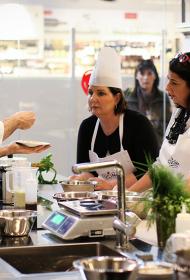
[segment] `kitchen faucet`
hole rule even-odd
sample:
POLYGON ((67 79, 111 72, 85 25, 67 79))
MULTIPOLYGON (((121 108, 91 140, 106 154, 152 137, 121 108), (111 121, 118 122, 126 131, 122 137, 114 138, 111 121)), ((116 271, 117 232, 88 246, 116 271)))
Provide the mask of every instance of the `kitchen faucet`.
POLYGON ((134 231, 134 227, 133 223, 127 222, 126 224, 126 218, 125 211, 126 207, 125 200, 125 173, 123 167, 117 160, 113 160, 113 161, 102 162, 90 163, 84 163, 76 164, 72 167, 72 171, 76 174, 83 172, 96 171, 94 170, 105 168, 114 167, 117 175, 118 197, 118 203, 117 201, 118 209, 118 218, 115 218, 113 222, 113 227, 116 231, 116 244, 117 248, 126 248, 128 240, 128 236, 134 231))

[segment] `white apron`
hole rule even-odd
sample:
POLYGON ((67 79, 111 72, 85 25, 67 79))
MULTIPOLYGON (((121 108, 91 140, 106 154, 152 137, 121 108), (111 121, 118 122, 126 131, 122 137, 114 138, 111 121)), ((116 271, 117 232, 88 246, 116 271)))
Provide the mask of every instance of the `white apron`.
MULTIPOLYGON (((98 129, 100 122, 98 118, 97 120, 92 138, 91 145, 91 149, 89 153, 90 162, 103 162, 107 161, 116 160, 123 166, 125 173, 126 174, 128 174, 135 171, 135 168, 133 164, 127 151, 123 149, 122 143, 123 135, 123 122, 124 116, 123 113, 120 117, 119 122, 119 127, 120 147, 120 152, 111 155, 107 155, 107 156, 103 158, 99 158, 97 154, 94 151, 94 147, 98 129)), ((116 173, 114 168, 103 168, 105 169, 100 169, 96 171, 98 174, 98 176, 108 180, 114 179, 116 177, 116 173)))
MULTIPOLYGON (((176 143, 177 144, 170 144, 166 138, 163 143, 160 151, 158 160, 159 164, 161 164, 165 166, 168 166, 173 172, 182 174, 185 178, 189 177, 190 175, 190 127, 182 134, 180 134, 176 143)), ((189 121, 188 119, 187 126, 189 126, 189 121)), ((174 118, 172 118, 173 120, 174 122, 174 118)), ((168 133, 169 129, 167 129, 168 133)))

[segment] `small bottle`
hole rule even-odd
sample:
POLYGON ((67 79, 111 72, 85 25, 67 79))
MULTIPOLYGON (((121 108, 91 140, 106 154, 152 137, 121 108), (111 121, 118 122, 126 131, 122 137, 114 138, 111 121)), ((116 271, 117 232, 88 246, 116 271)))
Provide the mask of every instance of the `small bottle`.
POLYGON ((25 190, 22 188, 16 188, 14 192, 14 207, 17 208, 25 209, 25 190))
POLYGON ((181 213, 178 213, 176 219, 176 233, 181 233, 187 231, 185 230, 190 230, 190 213, 187 213, 186 210, 186 205, 184 204, 182 204, 182 208, 181 213))

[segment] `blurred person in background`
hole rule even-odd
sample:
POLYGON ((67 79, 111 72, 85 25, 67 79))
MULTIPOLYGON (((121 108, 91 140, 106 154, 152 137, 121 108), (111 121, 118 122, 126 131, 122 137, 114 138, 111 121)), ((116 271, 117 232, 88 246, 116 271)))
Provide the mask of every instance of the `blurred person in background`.
MULTIPOLYGON (((156 159, 158 152, 158 145, 155 133, 151 124, 147 118, 138 112, 128 109, 127 104, 122 89, 120 58, 112 47, 103 47, 100 52, 94 68, 90 77, 88 88, 88 100, 89 110, 92 115, 86 119, 82 121, 78 132, 77 155, 77 163, 92 162, 101 162, 113 160, 118 160, 124 168, 126 179, 126 187, 130 186, 137 181, 136 176, 139 176, 141 172, 136 167, 136 163, 146 163, 146 154, 150 155, 152 159, 156 159)), ((98 182, 95 190, 113 189, 116 184, 116 173, 113 167, 110 169, 101 169, 94 172, 87 172, 71 176, 70 179, 85 180, 91 179, 98 182)))
MULTIPOLYGON (((151 122, 155 130, 156 134, 158 138, 159 144, 161 146, 163 140, 164 132, 164 125, 163 127, 164 119, 164 106, 163 108, 164 100, 164 92, 158 88, 159 84, 159 78, 157 70, 152 60, 148 59, 149 60, 142 60, 138 65, 135 71, 135 86, 133 90, 128 89, 124 92, 127 100, 128 108, 134 110, 138 111, 145 115, 151 122)), ((165 96, 166 104, 165 110, 166 114, 166 127, 167 127, 171 114, 171 107, 169 99, 167 95, 165 96)))
MULTIPOLYGON (((31 128, 34 123, 36 119, 35 115, 33 112, 23 111, 21 112, 17 112, 14 114, 6 118, 2 121, 0 121, 0 144, 16 131, 18 129, 25 130, 31 128)), ((16 143, 11 143, 5 146, 0 146, 0 157, 15 154, 24 154, 39 153, 46 150, 46 149, 50 147, 49 145, 41 145, 37 147, 29 147, 22 145, 18 144, 15 142, 16 143)))
MULTIPOLYGON (((173 111, 170 121, 166 130, 165 137, 162 145, 160 150, 158 159, 156 160, 156 164, 162 165, 170 169, 173 173, 178 174, 184 178, 187 182, 188 189, 190 192, 190 52, 185 53, 180 53, 174 58, 169 62, 168 81, 166 87, 166 91, 176 107, 173 111)), ((137 181, 134 185, 129 188, 130 191, 144 191, 147 189, 152 187, 152 182, 148 173, 146 173, 142 178, 137 181)))

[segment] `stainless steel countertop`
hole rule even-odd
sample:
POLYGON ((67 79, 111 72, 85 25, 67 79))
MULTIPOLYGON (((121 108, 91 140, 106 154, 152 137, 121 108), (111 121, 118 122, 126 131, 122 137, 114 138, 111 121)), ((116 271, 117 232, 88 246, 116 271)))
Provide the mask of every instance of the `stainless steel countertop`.
MULTIPOLYGON (((1 247, 32 246, 32 245, 43 246, 52 246, 58 244, 63 244, 82 242, 89 242, 93 241, 100 242, 106 245, 111 248, 115 248, 115 237, 90 239, 92 238, 82 238, 78 240, 75 240, 72 242, 65 241, 55 236, 46 230, 39 230, 35 231, 32 231, 28 237, 22 238, 23 237, 11 238, 7 237, 0 240, 0 251, 1 247)), ((19 272, 6 263, 0 258, 0 279, 25 279, 30 280, 37 279, 56 280, 60 279, 65 280, 82 280, 80 273, 76 271, 68 272, 63 272, 47 273, 24 275, 19 272)), ((141 255, 144 250, 144 254, 152 254, 155 260, 160 257, 160 252, 156 246, 153 246, 154 244, 151 237, 151 245, 140 240, 147 235, 146 223, 143 220, 139 232, 137 229, 137 235, 139 239, 135 239, 131 241, 128 250, 123 252, 123 255, 127 256, 131 258, 136 258, 136 253, 140 253, 141 255)), ((57 203, 56 203, 52 197, 54 193, 63 191, 61 185, 57 184, 58 185, 43 185, 39 186, 38 195, 48 201, 55 203, 51 204, 51 208, 54 210, 58 207, 57 203)), ((42 221, 50 214, 50 210, 45 207, 38 205, 38 211, 40 212, 38 216, 38 222, 39 228, 42 221)), ((155 234, 155 229, 153 229, 153 237, 155 234)), ((147 242, 149 240, 144 240, 147 242)))

